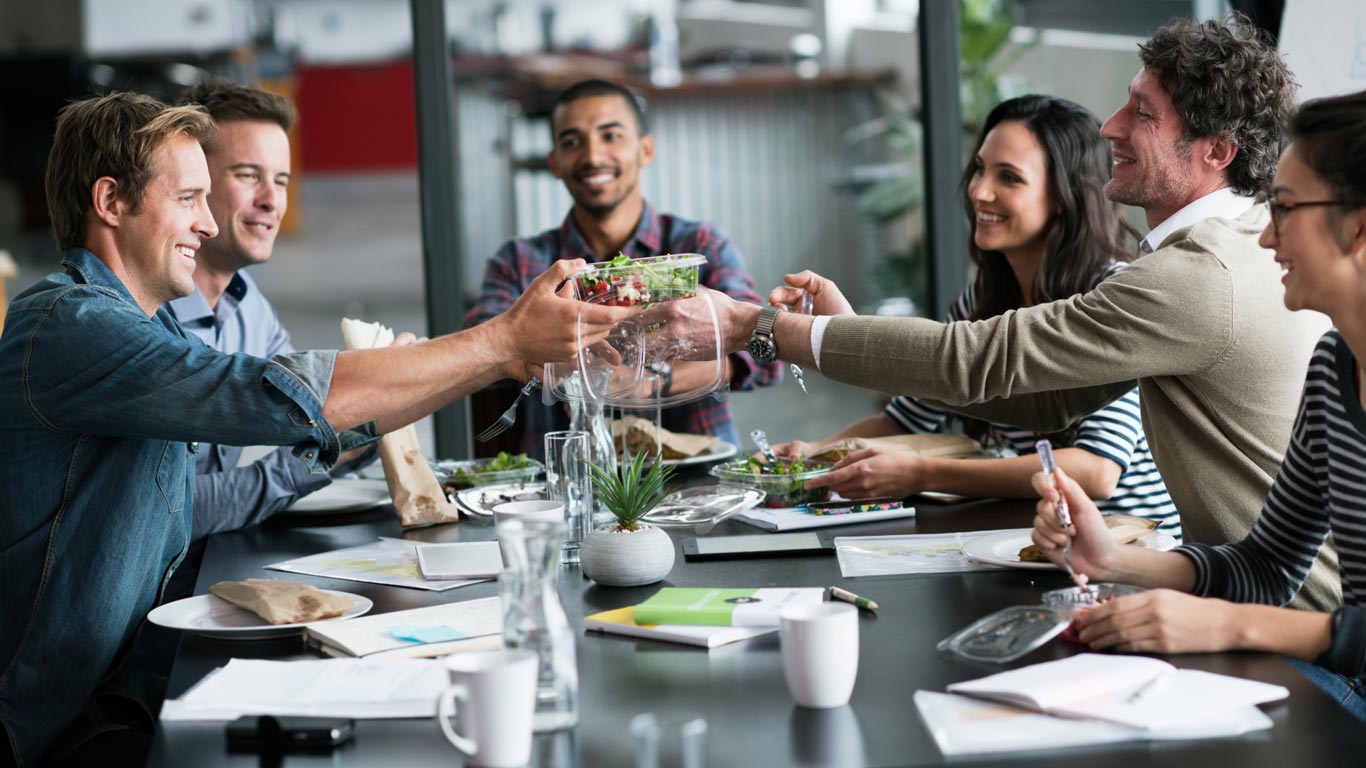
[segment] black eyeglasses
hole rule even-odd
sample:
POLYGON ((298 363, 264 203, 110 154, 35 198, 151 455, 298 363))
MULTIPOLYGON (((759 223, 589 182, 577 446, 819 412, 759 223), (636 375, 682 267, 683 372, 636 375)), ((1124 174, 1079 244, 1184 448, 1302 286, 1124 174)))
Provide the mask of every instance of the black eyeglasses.
POLYGON ((1273 232, 1279 239, 1282 220, 1287 214, 1299 208, 1320 207, 1356 207, 1366 205, 1362 202, 1328 200, 1322 201, 1310 201, 1280 202, 1272 199, 1269 204, 1273 232))

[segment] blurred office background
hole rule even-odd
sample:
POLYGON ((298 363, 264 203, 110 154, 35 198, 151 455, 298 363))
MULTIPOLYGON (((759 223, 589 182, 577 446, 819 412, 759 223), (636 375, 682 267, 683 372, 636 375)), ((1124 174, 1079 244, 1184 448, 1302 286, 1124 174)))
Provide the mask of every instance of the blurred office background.
MULTIPOLYGON (((572 201, 543 165, 550 141, 546 108, 558 89, 585 76, 626 81, 648 99, 658 151, 642 187, 656 209, 718 223, 740 246, 762 294, 786 272, 809 267, 834 277, 861 311, 909 315, 934 305, 928 289, 921 209, 924 201, 917 0, 444 0, 454 86, 459 238, 453 253, 435 255, 457 263, 464 290, 435 298, 464 309, 477 291, 486 260, 506 238, 558 226, 572 201)), ((255 83, 291 96, 302 114, 292 138, 296 168, 288 217, 272 260, 252 271, 302 348, 339 346, 337 322, 344 314, 426 333, 411 0, 7 0, 0 8, 0 243, 18 266, 4 290, 10 296, 57 266, 41 188, 54 116, 66 100, 112 89, 135 89, 173 100, 184 87, 212 74, 255 83)), ((961 72, 964 136, 997 99, 1030 91, 1074 98, 1103 118, 1118 106, 1139 63, 1136 44, 1174 15, 1217 16, 1228 8, 1222 0, 961 0, 961 72)), ((790 380, 772 390, 732 395, 742 434, 759 425, 777 440, 819 437, 878 408, 877 395, 811 377, 808 398, 790 380)), ((1238 3, 1276 29, 1281 3, 1238 3)))

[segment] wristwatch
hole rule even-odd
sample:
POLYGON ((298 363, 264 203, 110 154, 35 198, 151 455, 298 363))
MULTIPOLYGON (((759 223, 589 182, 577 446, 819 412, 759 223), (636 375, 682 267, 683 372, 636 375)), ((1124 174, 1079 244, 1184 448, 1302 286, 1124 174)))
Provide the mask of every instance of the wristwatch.
POLYGON ((765 307, 761 311, 753 334, 747 343, 747 350, 758 364, 765 365, 770 364, 777 359, 778 351, 772 333, 775 318, 781 310, 776 307, 765 307))

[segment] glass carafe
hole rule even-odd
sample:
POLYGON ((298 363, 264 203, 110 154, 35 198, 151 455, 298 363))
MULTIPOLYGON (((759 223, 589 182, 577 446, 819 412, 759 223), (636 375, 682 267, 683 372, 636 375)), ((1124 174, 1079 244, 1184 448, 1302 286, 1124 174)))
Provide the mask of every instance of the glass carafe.
MULTIPOLYGON (((570 429, 589 432, 592 455, 592 464, 602 468, 610 474, 616 474, 618 457, 615 441, 606 414, 606 409, 603 403, 587 397, 581 384, 580 373, 576 370, 564 383, 563 390, 570 413, 570 429)), ((595 500, 593 525, 589 526, 589 530, 598 525, 604 525, 615 519, 594 493, 595 500)))
POLYGON ((503 620, 504 643, 507 648, 524 649, 537 653, 540 661, 536 710, 532 728, 538 732, 569 728, 577 723, 577 671, 574 633, 558 595, 559 556, 566 529, 564 522, 521 518, 502 520, 497 525, 497 533, 507 559, 507 568, 499 577, 499 588, 503 620))

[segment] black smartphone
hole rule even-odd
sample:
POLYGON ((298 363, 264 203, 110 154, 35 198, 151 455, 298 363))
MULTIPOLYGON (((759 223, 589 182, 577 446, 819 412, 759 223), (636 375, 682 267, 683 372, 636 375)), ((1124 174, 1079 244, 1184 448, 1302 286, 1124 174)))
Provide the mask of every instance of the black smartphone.
POLYGON ((243 716, 229 723, 225 731, 229 751, 246 752, 279 751, 329 751, 353 739, 355 721, 351 719, 284 716, 243 716))
POLYGON ((834 554, 832 541, 813 532, 797 532, 708 537, 695 537, 684 539, 682 545, 685 560, 697 561, 834 554))

